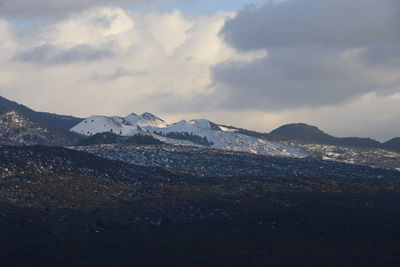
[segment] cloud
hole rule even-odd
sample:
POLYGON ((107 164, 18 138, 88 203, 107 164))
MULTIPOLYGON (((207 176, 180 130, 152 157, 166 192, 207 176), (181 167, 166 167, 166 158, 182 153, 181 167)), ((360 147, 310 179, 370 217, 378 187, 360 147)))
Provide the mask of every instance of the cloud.
POLYGON ((268 110, 281 109, 293 109, 299 107, 314 107, 330 105, 352 101, 374 91, 377 95, 389 95, 400 91, 400 54, 396 48, 400 47, 400 33, 397 28, 400 23, 400 2, 396 0, 384 0, 380 1, 370 0, 293 0, 279 3, 268 3, 259 8, 248 6, 238 13, 236 17, 226 22, 221 34, 228 44, 240 51, 266 50, 269 56, 247 63, 230 61, 218 65, 214 68, 213 77, 215 89, 215 98, 221 99, 221 104, 228 108, 268 110))
POLYGON ((292 0, 278 3, 269 2, 259 8, 249 5, 239 12, 237 16, 225 24, 222 34, 229 43, 241 50, 273 48, 279 47, 308 46, 339 47, 360 47, 366 44, 383 43, 400 40, 400 33, 395 26, 399 23, 400 3, 396 0, 326 0, 322 1, 314 0, 292 0))
POLYGON ((48 45, 44 45, 36 47, 31 50, 27 51, 15 56, 14 59, 18 61, 51 65, 56 64, 69 64, 77 62, 99 61, 103 59, 112 57, 114 54, 109 48, 97 49, 85 44, 80 44, 66 50, 60 50, 54 46, 48 45))
POLYGON ((94 82, 114 81, 121 78, 125 77, 140 76, 149 74, 149 72, 147 71, 143 71, 129 70, 122 68, 117 68, 113 73, 109 74, 100 75, 96 73, 93 74, 91 78, 91 80, 96 81, 94 82))
POLYGON ((62 14, 66 14, 71 12, 85 9, 91 7, 108 5, 112 4, 113 5, 134 4, 139 3, 150 3, 155 1, 149 0, 115 0, 111 1, 105 0, 70 0, 66 1, 52 0, 2 0, 0 3, 0 15, 23 17, 51 16, 53 17, 62 14))
POLYGON ((202 16, 184 16, 180 11, 164 12, 131 12, 119 7, 108 7, 91 8, 71 14, 68 18, 62 18, 43 24, 33 24, 26 28, 13 27, 11 23, 7 22, 3 32, 13 37, 6 60, 0 62, 0 94, 38 109, 61 113, 73 113, 80 116, 87 116, 95 114, 128 114, 134 112, 138 113, 146 111, 156 112, 175 112, 182 111, 180 99, 190 100, 185 110, 191 109, 190 102, 193 96, 206 93, 211 82, 211 66, 232 59, 245 62, 252 61, 259 53, 241 53, 223 43, 218 34, 228 17, 233 17, 232 13, 220 13, 202 16), (163 109, 168 101, 172 105, 163 109))
POLYGON ((4 62, 10 59, 16 48, 15 38, 14 33, 13 25, 5 20, 0 19, 0 62, 4 62))

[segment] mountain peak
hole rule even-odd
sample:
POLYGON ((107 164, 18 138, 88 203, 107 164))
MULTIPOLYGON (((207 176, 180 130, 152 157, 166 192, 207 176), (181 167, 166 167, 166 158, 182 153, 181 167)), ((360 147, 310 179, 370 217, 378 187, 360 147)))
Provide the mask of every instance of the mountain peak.
POLYGON ((143 119, 155 121, 157 120, 163 122, 165 121, 160 118, 148 112, 146 112, 144 113, 139 117, 142 117, 143 119))
POLYGON ((371 147, 375 148, 382 147, 382 144, 377 141, 370 138, 365 138, 351 137, 343 138, 335 137, 324 132, 317 127, 303 123, 294 123, 292 124, 284 125, 272 131, 269 135, 270 138, 274 139, 282 137, 285 139, 301 141, 309 143, 325 144, 332 145, 336 145, 354 147, 371 147))
POLYGON ((274 130, 269 134, 273 135, 277 135, 285 137, 292 139, 295 139, 307 141, 324 141, 333 137, 324 132, 317 127, 303 123, 292 123, 294 124, 290 124, 284 125, 274 130))
POLYGON ((4 107, 0 106, 0 144, 11 145, 34 145, 39 144, 44 145, 55 146, 72 145, 76 140, 71 136, 62 132, 60 132, 49 127, 32 119, 18 110, 8 107, 4 107))

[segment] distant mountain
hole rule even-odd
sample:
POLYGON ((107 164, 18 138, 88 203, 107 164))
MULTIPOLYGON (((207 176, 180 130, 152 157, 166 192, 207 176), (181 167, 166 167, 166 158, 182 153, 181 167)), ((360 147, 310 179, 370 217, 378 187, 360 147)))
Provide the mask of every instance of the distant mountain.
POLYGON ((304 157, 308 156, 308 154, 299 149, 293 147, 271 142, 264 139, 260 139, 235 132, 223 127, 221 127, 216 124, 205 119, 195 119, 193 120, 182 120, 178 122, 162 128, 154 127, 145 127, 146 130, 154 133, 166 135, 181 133, 185 133, 203 138, 208 143, 211 148, 261 154, 275 156, 304 157))
POLYGON ((216 124, 204 119, 188 120, 183 120, 173 124, 169 125, 155 115, 149 113, 145 113, 139 116, 133 113, 126 117, 118 117, 92 116, 70 129, 74 132, 86 136, 92 136, 103 133, 113 133, 122 136, 134 136, 138 134, 147 134, 167 144, 197 146, 204 146, 219 149, 255 153, 274 156, 305 157, 309 155, 299 149, 292 147, 267 141, 268 140, 259 139, 238 133, 233 132, 216 124))
POLYGON ((395 137, 397 138, 394 138, 384 143, 383 145, 386 149, 398 152, 400 152, 400 137, 395 137))
POLYGON ((286 141, 291 140, 312 143, 335 145, 357 147, 363 147, 382 148, 382 144, 375 140, 368 138, 360 138, 354 137, 344 138, 340 138, 332 136, 320 130, 319 128, 302 123, 298 123, 296 124, 290 124, 282 126, 276 129, 269 133, 267 137, 272 140, 286 141))
POLYGON ((314 142, 327 142, 332 141, 333 137, 327 134, 316 127, 301 123, 293 124, 284 125, 270 132, 269 136, 272 137, 276 136, 277 138, 281 137, 294 140, 298 140, 314 142))
POLYGON ((145 113, 141 115, 137 115, 133 113, 125 117, 113 116, 114 117, 100 116, 93 116, 83 120, 78 124, 71 127, 71 131, 82 135, 89 136, 101 133, 109 132, 114 133, 118 135, 125 136, 131 136, 140 133, 142 128, 149 127, 166 127, 167 125, 163 120, 149 113, 145 113))
POLYGON ((158 127, 166 127, 167 123, 163 120, 156 116, 150 113, 146 112, 139 116, 133 113, 124 118, 130 125, 134 126, 145 127, 149 126, 158 127))
POLYGON ((63 146, 74 145, 79 139, 73 135, 49 127, 32 119, 19 111, 9 108, 0 107, 0 144, 7 145, 36 145, 63 146))
POLYGON ((82 121, 82 119, 71 116, 59 115, 50 113, 42 112, 38 112, 31 109, 25 106, 9 100, 5 98, 0 96, 0 107, 10 108, 23 114, 29 118, 47 126, 47 127, 66 132, 71 128, 82 121))
MULTIPOLYGON (((133 113, 125 117, 113 116, 93 116, 85 119, 36 111, 24 106, 0 96, 0 107, 14 111, 18 116, 22 116, 25 123, 25 128, 16 131, 18 124, 15 120, 7 131, 3 124, 1 143, 7 143, 7 138, 12 141, 8 144, 35 144, 56 145, 77 144, 83 135, 87 137, 105 133, 109 133, 121 136, 130 137, 138 134, 151 136, 165 143, 177 145, 196 145, 209 146, 213 148, 271 155, 286 156, 305 156, 304 152, 296 148, 280 144, 279 143, 292 141, 296 142, 365 148, 380 148, 400 152, 399 137, 382 144, 374 139, 353 137, 345 138, 334 137, 320 130, 319 128, 302 123, 284 125, 267 134, 235 127, 216 124, 206 119, 184 120, 168 125, 164 120, 148 112, 138 115, 133 113), (37 136, 33 138, 26 127, 30 124, 34 125, 37 136), (46 128, 46 135, 42 130, 46 128)), ((115 137, 101 135, 87 142, 96 143, 115 139, 115 137)), ((4 121, 10 120, 4 117, 4 121)))

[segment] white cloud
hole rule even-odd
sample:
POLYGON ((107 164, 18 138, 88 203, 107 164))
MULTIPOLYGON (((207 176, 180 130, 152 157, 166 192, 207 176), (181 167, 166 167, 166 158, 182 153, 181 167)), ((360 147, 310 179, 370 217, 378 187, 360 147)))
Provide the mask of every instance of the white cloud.
POLYGON ((10 23, 5 20, 0 19, 0 64, 9 60, 14 52, 16 47, 14 40, 13 27, 10 23))
POLYGON ((8 33, 14 35, 16 50, 11 53, 8 62, 2 66, 0 70, 5 74, 0 77, 0 93, 33 107, 61 113, 73 113, 77 115, 88 116, 96 113, 119 114, 144 111, 163 112, 164 96, 175 96, 167 101, 173 104, 165 110, 176 110, 182 103, 177 102, 183 97, 189 98, 194 95, 207 93, 211 79, 211 66, 229 59, 251 61, 261 53, 239 53, 222 42, 218 35, 226 20, 234 14, 220 13, 208 16, 195 16, 187 17, 176 11, 165 13, 147 13, 129 12, 119 7, 97 7, 74 14, 67 18, 42 27, 29 29, 36 34, 28 35, 15 29, 11 33, 8 26, 8 33))

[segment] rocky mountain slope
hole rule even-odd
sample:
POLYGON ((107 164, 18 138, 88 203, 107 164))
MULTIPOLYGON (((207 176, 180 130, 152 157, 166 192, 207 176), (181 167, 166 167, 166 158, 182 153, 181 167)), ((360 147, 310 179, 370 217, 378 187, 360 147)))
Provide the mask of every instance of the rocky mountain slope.
POLYGON ((76 149, 94 154, 101 157, 137 165, 159 167, 165 168, 175 171, 195 174, 195 175, 227 177, 242 176, 292 177, 315 178, 348 179, 373 179, 400 180, 400 172, 394 169, 400 168, 400 154, 389 155, 385 158, 377 157, 377 155, 365 155, 360 153, 359 157, 355 157, 353 162, 340 161, 339 159, 324 160, 321 158, 310 157, 306 158, 274 157, 255 154, 221 150, 217 149, 164 145, 150 145, 146 146, 126 145, 98 145, 87 147, 78 147, 76 149), (367 165, 375 165, 374 169, 367 165))
POLYGON ((73 135, 48 127, 31 119, 27 116, 18 111, 12 109, 0 107, 0 144, 15 145, 31 145, 36 144, 52 146, 64 146, 76 144, 78 138, 73 135))
POLYGON ((25 106, 9 100, 5 98, 0 96, 0 107, 10 108, 24 115, 30 119, 47 126, 47 127, 61 131, 66 132, 71 128, 82 121, 82 119, 71 116, 60 115, 44 112, 38 112, 31 109, 25 106))

